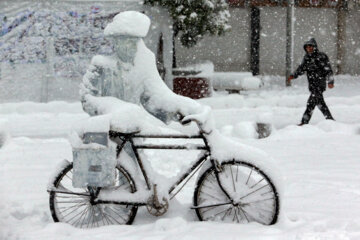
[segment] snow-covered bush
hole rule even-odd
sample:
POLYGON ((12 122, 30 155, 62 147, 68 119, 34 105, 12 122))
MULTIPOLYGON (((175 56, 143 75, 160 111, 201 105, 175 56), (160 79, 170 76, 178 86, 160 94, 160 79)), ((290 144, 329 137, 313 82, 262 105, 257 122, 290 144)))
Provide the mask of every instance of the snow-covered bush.
POLYGON ((194 46, 205 34, 216 35, 223 35, 226 31, 230 29, 230 25, 228 25, 228 19, 230 16, 228 9, 228 5, 225 0, 177 0, 173 1, 165 0, 145 0, 144 4, 157 5, 167 8, 174 22, 174 30, 175 36, 180 33, 181 34, 180 39, 183 46, 190 47, 194 46))

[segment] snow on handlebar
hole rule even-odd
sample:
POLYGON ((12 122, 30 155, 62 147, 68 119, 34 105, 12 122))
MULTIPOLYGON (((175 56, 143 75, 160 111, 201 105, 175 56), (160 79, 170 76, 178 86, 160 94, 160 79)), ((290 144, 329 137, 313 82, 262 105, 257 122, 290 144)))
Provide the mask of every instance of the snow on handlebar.
POLYGON ((212 132, 210 131, 206 131, 202 122, 195 118, 191 118, 190 115, 186 117, 180 113, 178 111, 177 115, 179 122, 183 125, 189 125, 191 122, 195 122, 198 127, 200 131, 200 133, 209 134, 212 132), (185 121, 184 119, 185 117, 185 121))

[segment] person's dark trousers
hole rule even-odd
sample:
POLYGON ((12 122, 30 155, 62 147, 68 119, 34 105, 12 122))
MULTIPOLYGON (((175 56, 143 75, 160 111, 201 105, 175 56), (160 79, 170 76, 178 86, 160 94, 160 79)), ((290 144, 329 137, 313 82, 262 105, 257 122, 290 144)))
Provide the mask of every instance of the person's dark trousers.
POLYGON ((329 109, 324 100, 323 93, 321 92, 312 92, 307 102, 307 107, 303 115, 303 117, 301 123, 302 124, 308 124, 310 120, 315 107, 316 106, 318 107, 321 112, 322 112, 326 119, 330 119, 334 120, 334 119, 331 114, 329 109))

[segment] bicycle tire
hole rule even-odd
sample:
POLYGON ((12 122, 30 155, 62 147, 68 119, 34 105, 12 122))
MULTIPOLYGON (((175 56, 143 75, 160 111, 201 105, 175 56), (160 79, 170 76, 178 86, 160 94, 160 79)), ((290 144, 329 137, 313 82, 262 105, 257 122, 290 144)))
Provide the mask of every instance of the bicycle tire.
POLYGON ((219 185, 216 177, 215 170, 213 166, 209 168, 200 176, 195 189, 193 199, 196 213, 200 221, 211 221, 241 223, 257 222, 266 225, 271 225, 276 223, 279 215, 279 195, 273 183, 267 175, 261 170, 252 164, 242 161, 232 160, 221 164, 222 171, 218 175, 221 180, 222 186, 226 191, 229 196, 235 200, 237 204, 232 204, 229 198, 219 185))
MULTIPOLYGON (((90 228, 111 225, 117 225, 132 224, 137 212, 138 207, 132 205, 104 204, 91 205, 90 198, 84 195, 89 195, 89 188, 76 188, 72 187, 72 172, 73 164, 69 163, 58 175, 53 182, 53 186, 62 190, 69 191, 76 193, 85 194, 80 196, 76 195, 59 193, 54 191, 50 191, 49 204, 52 217, 55 222, 64 222, 79 228, 90 228), (74 201, 67 201, 72 199, 74 201)), ((116 166, 116 183, 114 188, 122 188, 134 193, 136 190, 136 186, 130 174, 121 166, 116 166)), ((99 188, 92 188, 96 191, 99 191, 99 188)))

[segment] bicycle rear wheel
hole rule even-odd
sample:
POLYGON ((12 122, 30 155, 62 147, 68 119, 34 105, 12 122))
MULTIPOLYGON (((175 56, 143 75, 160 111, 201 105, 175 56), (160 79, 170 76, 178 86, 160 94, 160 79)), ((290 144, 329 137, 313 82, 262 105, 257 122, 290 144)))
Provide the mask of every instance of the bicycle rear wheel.
MULTIPOLYGON (((57 222, 64 222, 80 228, 90 228, 108 225, 125 224, 131 224, 133 221, 137 212, 137 206, 129 205, 107 204, 93 204, 91 201, 91 196, 90 192, 96 193, 101 189, 92 187, 84 188, 75 188, 72 186, 73 168, 72 163, 69 163, 58 175, 53 183, 57 190, 57 192, 51 191, 49 200, 51 213, 54 221, 57 222)), ((119 166, 116 166, 116 185, 110 188, 125 190, 134 193, 136 190, 135 184, 126 170, 119 166)))
POLYGON ((257 222, 266 225, 270 225, 276 223, 279 212, 279 200, 277 191, 274 185, 268 176, 258 168, 246 162, 236 161, 231 161, 222 163, 222 171, 218 173, 217 179, 215 167, 211 167, 202 174, 199 179, 194 194, 194 204, 197 215, 201 221, 212 221, 242 223, 257 222), (233 203, 227 195, 227 194, 235 201, 233 203), (218 179, 219 177, 223 190, 219 184, 218 179))

